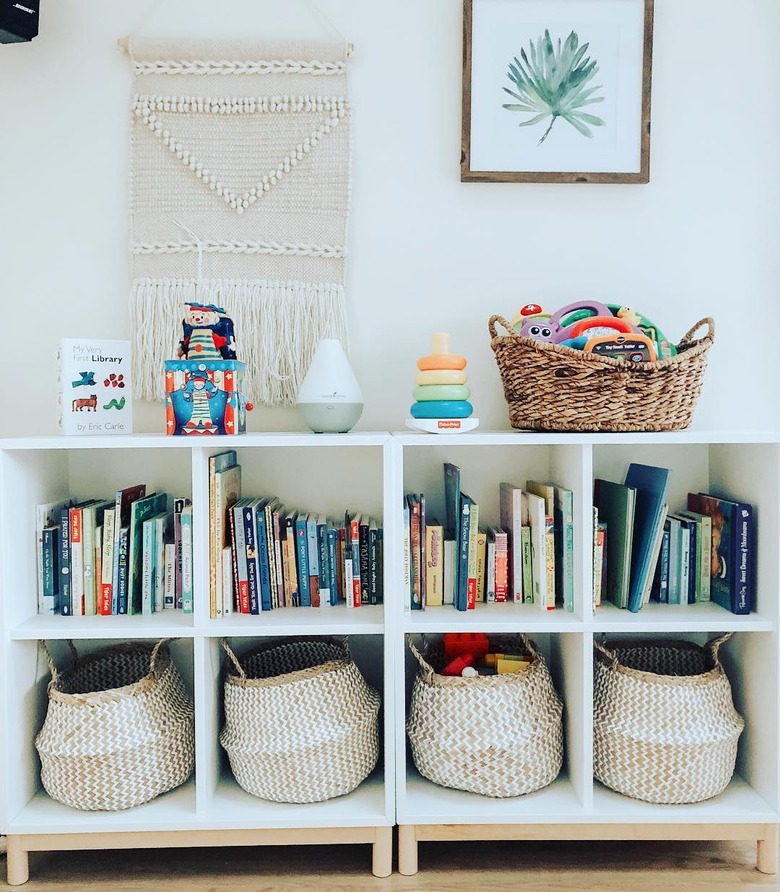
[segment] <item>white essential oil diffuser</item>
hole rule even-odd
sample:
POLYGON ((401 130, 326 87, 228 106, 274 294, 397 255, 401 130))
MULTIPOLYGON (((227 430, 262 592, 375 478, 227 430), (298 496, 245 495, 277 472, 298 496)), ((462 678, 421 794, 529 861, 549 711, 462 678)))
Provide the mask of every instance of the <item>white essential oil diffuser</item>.
POLYGON ((316 433, 346 433, 357 423, 363 411, 363 396, 340 340, 336 339, 320 339, 314 356, 300 388, 297 399, 297 407, 306 424, 316 433))

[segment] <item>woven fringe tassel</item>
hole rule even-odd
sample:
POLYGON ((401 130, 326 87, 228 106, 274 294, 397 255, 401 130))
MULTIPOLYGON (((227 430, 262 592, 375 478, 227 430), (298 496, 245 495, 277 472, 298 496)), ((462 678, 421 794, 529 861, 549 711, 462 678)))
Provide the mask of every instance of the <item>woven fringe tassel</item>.
POLYGON ((138 399, 153 401, 165 400, 163 362, 176 357, 177 345, 183 334, 181 325, 187 301, 211 303, 224 308, 234 322, 238 359, 247 364, 245 397, 248 401, 269 406, 292 405, 320 338, 339 338, 347 348, 347 326, 344 287, 337 284, 312 284, 290 281, 202 279, 195 280, 143 278, 133 282, 130 306, 131 324, 134 332, 133 365, 134 389, 138 399))

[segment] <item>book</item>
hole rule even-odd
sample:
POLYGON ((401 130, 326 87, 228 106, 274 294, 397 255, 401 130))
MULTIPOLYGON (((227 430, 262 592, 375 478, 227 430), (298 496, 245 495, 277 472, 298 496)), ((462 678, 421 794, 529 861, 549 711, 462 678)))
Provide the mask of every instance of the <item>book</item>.
POLYGON ((408 494, 407 499, 409 514, 409 539, 410 543, 409 552, 410 596, 410 606, 412 610, 423 610, 421 578, 423 573, 421 564, 422 556, 420 541, 421 534, 420 511, 420 501, 417 494, 408 494))
POLYGON ((208 461, 209 496, 209 583, 210 617, 214 618, 221 614, 222 610, 221 597, 221 565, 223 541, 218 538, 217 525, 218 514, 217 507, 217 486, 216 475, 237 465, 237 452, 233 448, 209 456, 208 461))
MULTIPOLYGON (((521 533, 522 519, 522 488, 503 481, 499 486, 499 507, 500 525, 507 535, 508 557, 508 585, 509 597, 517 603, 522 603, 524 599, 521 533)), ((532 592, 528 592, 529 598, 532 592)))
POLYGON ((599 478, 594 480, 594 503, 598 510, 599 519, 606 523, 608 539, 607 570, 607 598, 620 608, 624 608, 628 606, 636 490, 632 487, 599 478))
POLYGON ((558 575, 556 568, 556 522, 555 489, 553 484, 529 480, 526 483, 526 491, 544 499, 545 509, 545 549, 547 573, 547 607, 554 607, 560 593, 557 587, 558 575))
POLYGON ((163 512, 157 515, 143 520, 141 527, 141 549, 140 614, 148 616, 155 612, 155 592, 157 568, 157 520, 165 518, 167 512, 163 512))
POLYGON ((282 552, 282 560, 285 606, 292 607, 300 607, 300 592, 298 588, 295 531, 295 521, 297 512, 291 509, 280 512, 280 528, 282 552))
POLYGON ((435 517, 431 517, 426 524, 426 606, 437 607, 443 605, 444 561, 443 549, 444 535, 444 526, 435 517))
POLYGON ((306 532, 308 555, 309 587, 311 606, 318 609, 321 605, 320 592, 320 555, 317 528, 317 515, 310 511, 306 516, 306 532))
POLYGON ((260 601, 260 611, 271 611, 273 602, 272 587, 275 591, 275 567, 272 563, 273 548, 269 549, 269 535, 268 531, 269 505, 273 502, 273 498, 265 498, 260 501, 255 510, 258 570, 260 601))
POLYGON ((554 494, 555 542, 556 548, 555 561, 556 583, 556 591, 562 599, 565 612, 574 612, 574 499, 572 491, 560 486, 554 485, 554 494))
POLYGON ((687 533, 685 540, 687 544, 687 585, 681 593, 681 599, 689 604, 694 604, 697 600, 697 590, 699 586, 700 560, 699 526, 695 519, 684 516, 680 513, 675 513, 682 527, 687 533))
POLYGON ((126 615, 128 612, 128 570, 130 529, 128 524, 120 528, 119 533, 119 543, 116 551, 117 555, 117 584, 116 588, 117 596, 117 615, 126 615))
POLYGON ((661 515, 658 523, 656 527, 656 533, 652 545, 648 570, 641 595, 640 606, 646 605, 650 599, 653 581, 655 576, 656 567, 660 558, 664 529, 664 525, 668 510, 668 504, 663 504, 661 511, 661 515))
MULTIPOLYGON (((367 514, 360 514, 358 532, 360 575, 360 598, 362 606, 370 604, 369 583, 368 531, 369 523, 369 518, 367 514)), ((426 552, 425 529, 426 529, 424 497, 421 493, 421 566, 426 566, 426 552)), ((425 606, 425 595, 426 589, 425 574, 421 574, 421 585, 423 610, 425 606)))
POLYGON ((166 564, 165 549, 171 538, 172 520, 173 515, 170 510, 157 516, 154 520, 154 564, 153 599, 152 608, 153 612, 159 612, 164 609, 166 564))
POLYGON ((669 533, 669 558, 667 596, 667 603, 671 605, 680 605, 680 587, 682 543, 681 526, 679 521, 670 511, 667 515, 665 524, 669 533))
POLYGON ((486 593, 485 589, 486 583, 487 536, 487 529, 479 529, 476 538, 476 571, 477 575, 476 590, 476 598, 478 602, 485 602, 486 598, 486 593))
POLYGON ((709 515, 688 510, 682 510, 677 512, 680 516, 688 518, 696 522, 698 528, 697 543, 697 557, 698 561, 697 572, 697 601, 706 602, 711 600, 711 573, 712 519, 709 515))
POLYGON ((73 605, 71 599, 70 572, 70 508, 68 503, 60 512, 60 593, 59 597, 60 613, 64 616, 73 616, 73 605))
POLYGON ((384 527, 377 522, 376 537, 377 567, 377 604, 384 604, 384 527))
POLYGON ((478 569, 479 505, 472 500, 470 508, 468 543, 467 610, 475 609, 477 598, 478 581, 477 577, 478 569))
MULTIPOLYGON (((374 605, 381 604, 383 599, 382 583, 383 577, 383 557, 382 553, 383 531, 376 518, 369 516, 368 531, 369 594, 369 604, 374 605)), ((438 545, 438 561, 440 565, 442 560, 441 549, 441 541, 438 545)), ((443 537, 443 527, 439 526, 440 538, 443 537)), ((428 560, 430 564, 430 550, 426 548, 426 552, 429 556, 428 560)), ((431 592, 426 583, 426 592, 431 592)), ((441 580, 438 585, 441 592, 441 580)))
POLYGON ((312 607, 311 597, 308 550, 309 551, 307 523, 307 513, 297 512, 294 521, 294 533, 297 581, 299 596, 299 607, 312 607))
POLYGON ((83 507, 82 512, 84 603, 84 614, 90 616, 98 614, 97 603, 102 582, 102 540, 98 538, 98 528, 102 529, 105 511, 113 507, 113 500, 92 500, 83 507), (99 548, 101 555, 101 567, 99 572, 96 564, 96 557, 99 548))
POLYGON ((181 527, 181 608, 183 613, 189 614, 194 612, 193 554, 192 504, 188 498, 184 498, 180 513, 181 527))
POLYGON ((409 503, 405 496, 402 511, 402 556, 403 560, 402 571, 402 586, 404 611, 406 612, 412 609, 412 581, 411 558, 411 515, 409 503))
POLYGON ((164 554, 165 574, 164 579, 163 610, 175 609, 175 590, 174 585, 176 560, 174 543, 168 541, 164 548, 164 554))
POLYGON ((116 510, 113 506, 105 509, 103 517, 101 575, 99 592, 97 600, 97 610, 99 615, 112 615, 112 596, 115 549, 115 522, 116 510))
MULTIPOLYGON (((114 520, 114 534, 112 568, 111 596, 111 615, 119 614, 119 596, 118 592, 119 572, 119 546, 123 528, 129 532, 131 505, 137 500, 146 496, 146 484, 138 484, 121 489, 116 492, 114 508, 115 513, 114 520)), ((103 596, 105 600, 106 595, 104 590, 103 596)), ((125 614, 127 611, 127 605, 125 605, 125 614)), ((127 561, 127 554, 124 559, 127 561)))
POLYGON ((265 522, 266 542, 266 549, 268 560, 269 584, 269 609, 281 607, 280 594, 281 579, 280 548, 278 537, 280 501, 278 497, 272 496, 265 500, 263 510, 265 522))
POLYGON ((151 517, 166 511, 168 498, 165 492, 155 492, 132 501, 130 505, 130 511, 128 557, 128 614, 142 614, 142 568, 143 555, 142 550, 143 522, 151 517))
POLYGON ((529 523, 522 523, 520 530, 520 542, 521 564, 523 598, 522 603, 529 604, 534 604, 533 565, 532 558, 531 529, 529 523))
MULTIPOLYGON (((257 511, 261 500, 254 498, 247 498, 239 510, 240 521, 243 528, 244 558, 247 578, 246 585, 246 598, 240 601, 240 612, 253 615, 259 615, 261 598, 259 572, 259 546, 257 530, 257 511)), ((237 509, 234 505, 234 515, 237 509)))
MULTIPOLYGON (((241 496, 241 467, 237 463, 221 470, 217 470, 214 475, 214 506, 213 527, 210 520, 210 529, 214 538, 217 564, 216 585, 211 604, 212 608, 211 618, 218 618, 232 612, 233 598, 233 584, 225 589, 224 582, 227 577, 222 566, 226 547, 230 546, 230 511, 241 496)), ((233 579, 232 567, 229 579, 233 579)))
MULTIPOLYGON (((494 546, 494 560, 493 564, 494 584, 494 599, 496 603, 504 603, 508 600, 509 584, 509 561, 508 538, 507 532, 502 527, 494 526, 488 526, 488 542, 492 542, 494 546)), ((487 566, 490 567, 490 561, 487 566)))
POLYGON ((753 506, 748 503, 734 501, 714 495, 699 493, 688 493, 687 500, 688 510, 707 515, 711 518, 710 579, 710 596, 712 601, 738 615, 748 615, 755 607, 755 526, 753 506))
POLYGON ((665 521, 662 533, 661 548, 652 585, 651 594, 651 599, 655 600, 663 604, 668 604, 669 560, 670 530, 669 523, 665 521))
POLYGON ((460 583, 460 562, 459 558, 461 547, 461 470, 457 465, 450 463, 443 463, 444 481, 444 517, 445 537, 451 539, 455 542, 455 550, 453 603, 458 610, 458 595, 460 583))
POLYGON ((67 435, 96 435, 131 434, 133 429, 133 403, 130 341, 119 340, 85 339, 65 338, 60 341, 58 353, 58 425, 61 432, 67 435))
POLYGON ((603 596, 602 579, 605 578, 604 568, 605 554, 605 544, 607 533, 607 524, 598 520, 598 512, 594 507, 594 534, 593 579, 593 606, 597 608, 601 606, 603 596))
POLYGON ((460 496, 460 516, 457 540, 458 544, 456 558, 456 588, 455 607, 460 611, 465 611, 469 609, 469 570, 471 519, 471 510, 473 503, 471 497, 461 491, 460 496))
MULTIPOLYGON (((347 532, 346 541, 351 549, 352 567, 352 591, 353 607, 359 607, 362 605, 361 582, 360 530, 359 532, 360 515, 357 513, 351 513, 347 512, 345 515, 345 525, 347 532)), ((420 591, 422 592, 422 582, 420 591)))
POLYGON ((60 524, 51 524, 44 527, 41 532, 42 567, 41 572, 41 590, 44 608, 43 612, 47 615, 53 615, 59 612, 59 606, 58 602, 60 582, 59 578, 60 548, 59 538, 60 534, 60 524))
POLYGON ((546 512, 545 498, 524 490, 522 496, 524 510, 527 514, 530 531, 532 574, 534 604, 542 610, 554 609, 554 602, 550 598, 550 577, 555 568, 550 566, 550 556, 551 546, 549 540, 551 529, 552 517, 549 524, 546 512))
POLYGON ((324 609, 332 606, 331 601, 330 576, 328 538, 328 528, 327 517, 324 513, 314 514, 317 554, 318 590, 319 606, 324 609))
POLYGON ((43 529, 59 526, 62 509, 69 506, 71 500, 65 499, 36 505, 35 510, 36 538, 36 551, 38 594, 38 613, 52 615, 60 611, 57 599, 59 589, 59 578, 48 595, 44 595, 43 562, 43 529))
POLYGON ((641 608, 643 594, 648 577, 651 573, 651 564, 654 546, 659 534, 659 525, 663 527, 663 507, 666 501, 669 473, 669 469, 631 462, 627 470, 624 484, 636 490, 629 588, 628 609, 635 613, 641 608))
POLYGON ((456 540, 445 535, 443 546, 444 563, 443 566, 443 605, 454 605, 455 600, 456 578, 456 563, 457 551, 456 540))
POLYGON ((330 602, 331 606, 337 605, 340 598, 338 578, 339 574, 339 565, 337 553, 338 537, 338 530, 333 524, 329 522, 326 528, 327 538, 328 560, 328 568, 330 576, 330 602))
POLYGON ((489 529, 486 533, 485 554, 485 579, 484 602, 489 604, 495 602, 496 559, 495 554, 495 540, 489 529))
POLYGON ((82 519, 83 503, 77 503, 69 508, 69 536, 70 542, 69 551, 70 611, 73 616, 85 616, 83 567, 84 559, 83 550, 82 519))

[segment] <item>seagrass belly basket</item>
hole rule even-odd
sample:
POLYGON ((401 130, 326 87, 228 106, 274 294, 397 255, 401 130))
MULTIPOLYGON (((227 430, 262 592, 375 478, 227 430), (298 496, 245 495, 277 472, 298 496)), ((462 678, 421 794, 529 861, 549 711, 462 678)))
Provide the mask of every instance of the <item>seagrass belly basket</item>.
POLYGON ((373 771, 378 759, 378 716, 380 700, 375 690, 368 685, 353 660, 345 642, 332 638, 304 638, 266 643, 237 657, 226 640, 221 641, 230 662, 224 686, 225 721, 220 737, 236 781, 245 791, 263 799, 291 803, 313 803, 344 795, 358 786, 373 771))
POLYGON ((491 344, 499 370, 511 426, 516 429, 578 432, 601 431, 668 431, 688 428, 701 390, 709 350, 714 341, 714 321, 710 318, 702 319, 688 331, 677 346, 677 355, 652 362, 629 362, 519 335, 503 316, 495 315, 488 320, 491 344), (698 339, 693 336, 701 327, 707 327, 706 335, 698 339))
POLYGON ((71 643, 75 663, 60 673, 43 645, 51 671, 46 719, 35 741, 41 761, 41 781, 51 798, 81 810, 118 810, 138 806, 185 782, 194 769, 194 707, 170 654, 167 642, 122 643, 79 657, 71 643))
POLYGON ((534 643, 521 634, 505 641, 491 639, 491 645, 504 652, 527 656, 530 660, 523 670, 503 675, 469 677, 445 676, 435 671, 443 662, 435 646, 423 645, 423 655, 409 638, 409 648, 419 664, 406 724, 415 766, 423 776, 439 785, 492 797, 513 797, 532 792, 551 783, 560 773, 563 758, 562 703, 555 690, 546 662, 534 643))
POLYGON ((734 772, 738 740, 745 723, 734 707, 729 680, 718 657, 719 648, 733 633, 727 633, 702 646, 682 640, 624 640, 605 645, 594 642, 594 776, 611 789, 635 799, 664 804, 694 803, 716 796, 728 786, 734 772))

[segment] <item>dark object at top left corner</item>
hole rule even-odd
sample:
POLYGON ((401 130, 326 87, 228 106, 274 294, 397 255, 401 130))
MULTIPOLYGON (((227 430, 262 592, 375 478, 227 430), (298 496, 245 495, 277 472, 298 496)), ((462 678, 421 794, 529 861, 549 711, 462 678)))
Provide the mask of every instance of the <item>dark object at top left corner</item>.
POLYGON ((29 42, 38 35, 40 0, 0 0, 0 43, 12 43, 29 42))

